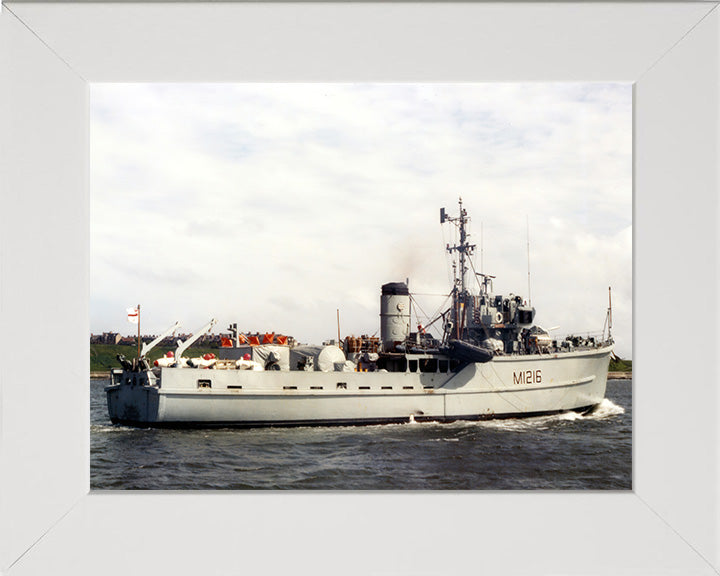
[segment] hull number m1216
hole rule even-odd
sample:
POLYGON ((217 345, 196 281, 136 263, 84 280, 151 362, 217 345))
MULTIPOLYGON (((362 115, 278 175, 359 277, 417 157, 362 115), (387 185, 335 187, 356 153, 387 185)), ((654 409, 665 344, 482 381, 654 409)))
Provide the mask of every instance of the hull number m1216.
POLYGON ((530 370, 517 372, 513 371, 513 384, 536 384, 542 382, 541 369, 532 371, 530 370))

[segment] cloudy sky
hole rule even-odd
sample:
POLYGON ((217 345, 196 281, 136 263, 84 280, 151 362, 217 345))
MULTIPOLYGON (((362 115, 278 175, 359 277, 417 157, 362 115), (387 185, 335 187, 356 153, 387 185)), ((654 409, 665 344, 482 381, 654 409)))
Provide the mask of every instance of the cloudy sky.
POLYGON ((495 293, 528 295, 528 227, 530 244, 530 294, 540 326, 560 328, 552 334, 601 332, 612 286, 615 350, 623 357, 632 357, 632 97, 630 84, 243 84, 231 85, 93 84, 91 90, 91 332, 134 333, 126 319, 125 308, 141 303, 143 333, 159 333, 179 319, 188 333, 216 317, 216 333, 236 321, 242 331, 286 333, 301 341, 317 343, 337 335, 336 312, 339 308, 342 336, 378 332, 380 285, 409 278, 421 311, 433 316, 451 289, 452 272, 445 245, 454 241, 452 229, 438 222, 441 206, 456 216, 460 195, 471 218, 471 240, 477 244, 476 269, 496 276, 495 293))

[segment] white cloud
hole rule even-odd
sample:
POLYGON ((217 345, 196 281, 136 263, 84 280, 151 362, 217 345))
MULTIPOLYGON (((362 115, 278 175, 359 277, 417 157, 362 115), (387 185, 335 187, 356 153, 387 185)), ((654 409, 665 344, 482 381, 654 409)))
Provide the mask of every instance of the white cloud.
MULTIPOLYGON (((631 250, 631 87, 617 84, 247 85, 96 85, 92 86, 91 163, 91 331, 131 331, 124 322, 124 307, 141 301, 147 330, 159 332, 180 318, 191 331, 216 315, 221 328, 236 320, 243 329, 289 333, 306 342, 335 336, 335 309, 340 308, 343 333, 374 333, 378 328, 380 284, 408 277, 417 292, 447 293, 450 286, 444 245, 452 239, 439 227, 439 207, 455 212, 460 194, 472 218, 473 240, 480 244, 480 222, 484 223, 484 269, 497 275, 496 292, 527 293, 526 217, 530 223, 532 295, 539 322, 573 331, 602 329, 609 285, 613 286, 614 330, 620 355, 631 356, 632 271, 631 250)), ((422 309, 432 313, 443 299, 427 297, 422 309)))

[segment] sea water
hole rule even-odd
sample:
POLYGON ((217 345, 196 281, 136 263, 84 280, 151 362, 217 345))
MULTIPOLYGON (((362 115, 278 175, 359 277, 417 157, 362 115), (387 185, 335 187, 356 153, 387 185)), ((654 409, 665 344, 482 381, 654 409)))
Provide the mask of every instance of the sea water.
POLYGON ((609 380, 605 399, 591 415, 572 413, 533 418, 477 422, 388 424, 372 426, 235 429, 147 429, 113 425, 108 418, 104 389, 109 380, 91 380, 91 489, 194 490, 294 489, 309 490, 541 490, 632 490, 632 384, 630 380, 609 380))

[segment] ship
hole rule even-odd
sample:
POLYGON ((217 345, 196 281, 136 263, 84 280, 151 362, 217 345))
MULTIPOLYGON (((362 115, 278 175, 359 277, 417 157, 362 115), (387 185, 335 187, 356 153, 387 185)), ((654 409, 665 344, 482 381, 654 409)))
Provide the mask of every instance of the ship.
POLYGON ((144 344, 133 360, 118 356, 121 367, 111 370, 111 383, 105 388, 109 417, 114 424, 148 427, 238 427, 360 425, 432 421, 441 422, 529 417, 570 412, 590 412, 604 400, 610 359, 613 351, 611 303, 608 308, 601 336, 553 338, 549 331, 535 324, 535 308, 520 295, 493 293, 493 276, 476 271, 472 259, 476 246, 469 242, 468 226, 469 218, 460 198, 458 217, 440 209, 440 223, 456 227, 458 243, 444 247, 452 256, 453 280, 445 308, 425 325, 411 323, 411 310, 414 300, 407 281, 383 284, 380 296, 380 336, 351 336, 315 346, 298 344, 292 338, 270 334, 247 335, 239 331, 236 324, 229 324, 230 334, 216 354, 186 359, 188 348, 217 323, 214 319, 185 341, 178 340, 176 350, 150 364, 146 354, 180 324, 176 324, 152 342, 144 344), (433 324, 437 338, 429 332, 433 324))

